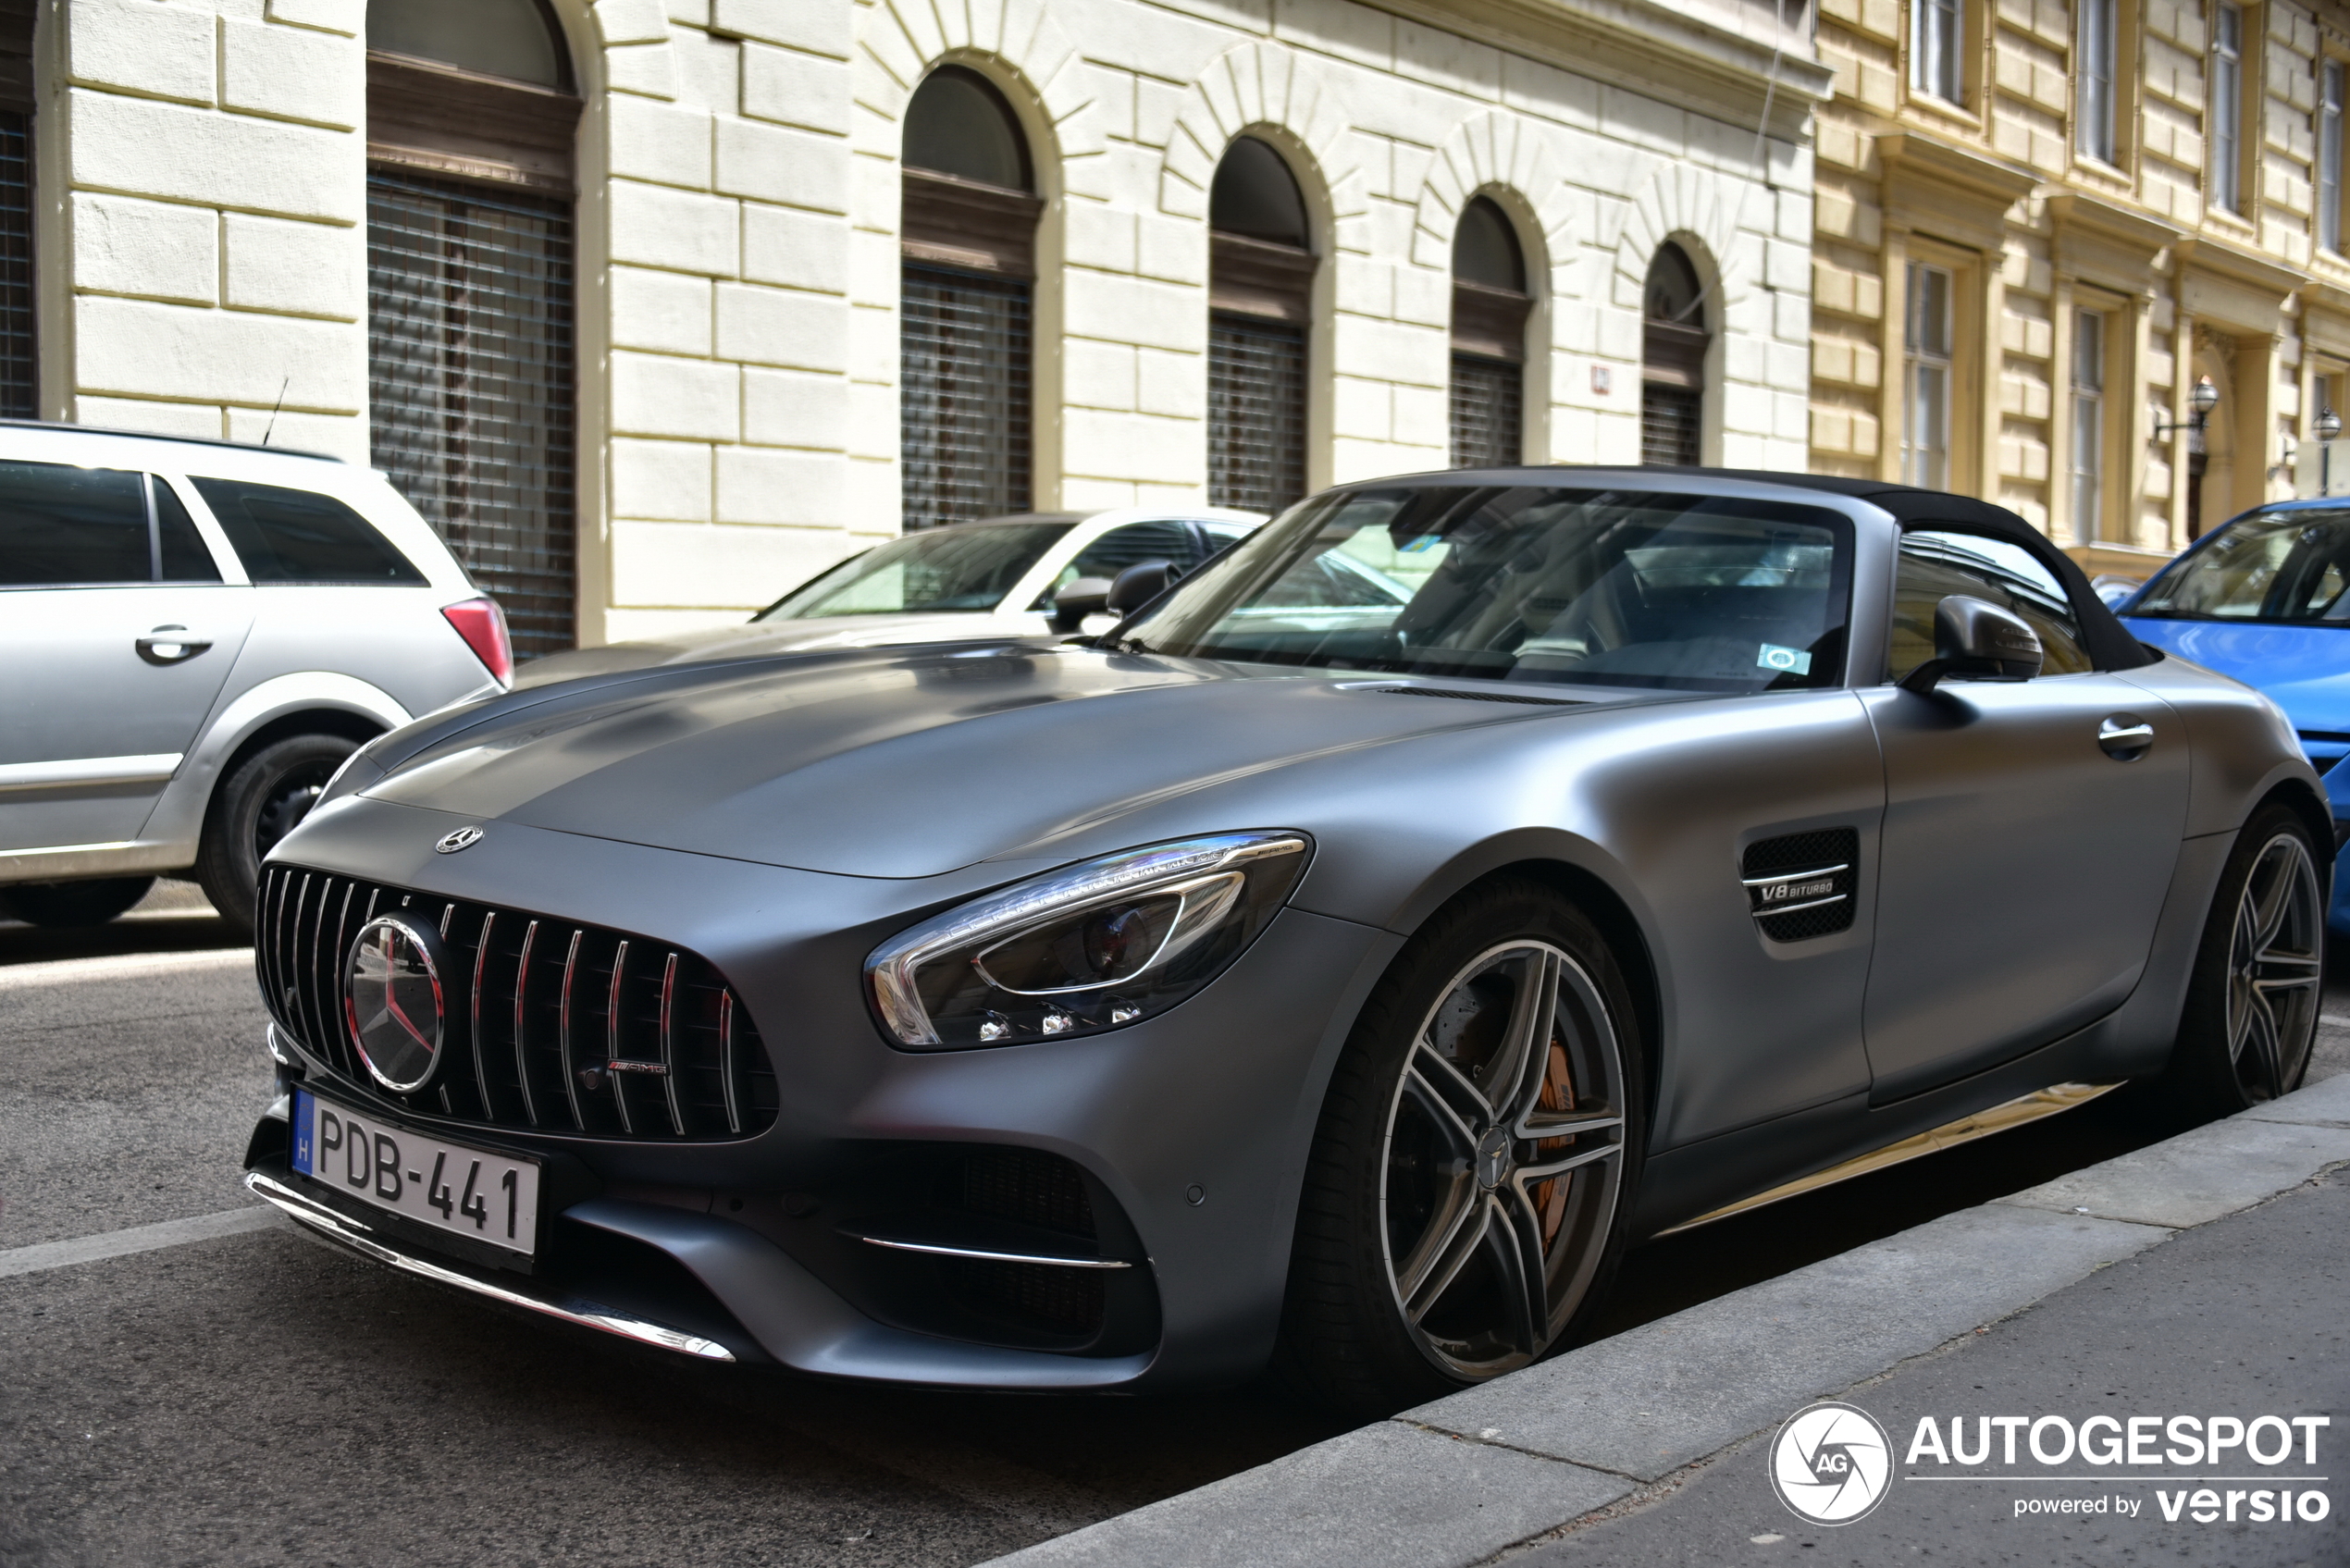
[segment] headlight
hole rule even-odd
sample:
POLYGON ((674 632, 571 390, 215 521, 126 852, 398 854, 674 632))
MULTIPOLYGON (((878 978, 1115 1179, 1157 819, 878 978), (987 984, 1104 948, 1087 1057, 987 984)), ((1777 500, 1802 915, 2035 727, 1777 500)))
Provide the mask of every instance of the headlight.
POLYGON ((1126 851, 1047 873, 946 912, 890 940, 870 957, 865 969, 877 1009, 899 1043, 917 1048, 960 1048, 1092 1033, 1142 1020, 1173 1006, 1206 983, 1255 937, 1293 888, 1306 863, 1309 840, 1295 832, 1250 832, 1191 839, 1126 851))

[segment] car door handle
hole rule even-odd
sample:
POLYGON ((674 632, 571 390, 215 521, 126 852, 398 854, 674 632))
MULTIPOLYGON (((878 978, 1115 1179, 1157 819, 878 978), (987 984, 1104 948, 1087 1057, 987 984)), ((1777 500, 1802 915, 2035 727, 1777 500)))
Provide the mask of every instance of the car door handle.
POLYGON ((2150 724, 2132 713, 2111 715, 2101 722, 2098 732, 2098 745, 2108 755, 2117 760, 2133 761, 2144 756, 2150 748, 2154 740, 2154 732, 2150 724))
POLYGON ((149 633, 134 639, 134 648, 142 659, 154 665, 166 666, 187 661, 214 646, 210 640, 188 636, 187 626, 175 623, 156 626, 149 633))

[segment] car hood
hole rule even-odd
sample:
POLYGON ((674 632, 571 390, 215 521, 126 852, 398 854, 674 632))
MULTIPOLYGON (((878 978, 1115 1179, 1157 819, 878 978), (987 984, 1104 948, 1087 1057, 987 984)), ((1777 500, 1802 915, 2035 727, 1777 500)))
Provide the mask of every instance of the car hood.
POLYGON ((2134 636, 2256 687, 2282 707, 2297 731, 2323 735, 2350 734, 2350 627, 2236 623, 2130 616, 2123 623, 2134 636))
POLYGON ((749 623, 691 631, 557 653, 526 662, 515 671, 514 688, 527 689, 577 678, 666 665, 776 655, 789 652, 951 641, 982 640, 1040 633, 1044 623, 1041 616, 1022 618, 988 612, 927 612, 822 617, 749 623))
MULTIPOLYGON (((1236 673, 1228 666, 1026 644, 830 654, 613 680, 502 699, 476 722, 442 734, 361 791, 364 796, 460 815, 805 870, 884 878, 927 877, 1024 850, 1193 792, 1305 759, 1442 730, 1562 715, 1566 709, 1397 698, 1373 678, 1282 673, 1236 673)), ((1302 822, 1233 822, 1221 827, 1306 826, 1302 822)))

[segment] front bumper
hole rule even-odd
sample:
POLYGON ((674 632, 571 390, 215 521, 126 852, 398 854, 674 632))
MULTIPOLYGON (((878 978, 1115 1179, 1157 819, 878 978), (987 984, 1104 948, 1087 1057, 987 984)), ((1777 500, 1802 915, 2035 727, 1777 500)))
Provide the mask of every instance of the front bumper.
POLYGON ((436 1260, 403 1247, 355 1217, 338 1212, 290 1185, 282 1167, 274 1173, 260 1168, 247 1172, 245 1189, 315 1233, 365 1257, 443 1285, 585 1327, 703 1359, 730 1362, 739 1359, 725 1344, 685 1330, 619 1311, 578 1296, 554 1290, 522 1291, 453 1261, 436 1260))
MULTIPOLYGON (((281 852, 300 863, 440 895, 533 910, 643 934, 703 955, 740 994, 767 1043, 782 1103, 773 1127, 736 1141, 649 1141, 466 1123, 416 1111, 398 1112, 439 1137, 512 1144, 576 1167, 587 1177, 551 1207, 541 1273, 520 1276, 449 1258, 284 1170, 282 1122, 263 1122, 247 1160, 260 1193, 328 1239, 437 1282, 643 1341, 718 1359, 669 1337, 819 1375, 935 1386, 1063 1391, 1232 1382, 1262 1367, 1278 1327, 1298 1188, 1329 1071, 1356 1008, 1398 941, 1387 932, 1293 909, 1282 913, 1226 974, 1170 1013, 1107 1035, 996 1049, 911 1054, 884 1043, 856 985, 860 960, 876 940, 934 908, 1032 870, 1000 865, 921 883, 838 878, 501 825, 462 857, 433 857, 428 846, 455 823, 439 814, 364 801, 315 817, 281 852), (973 1151, 1002 1151, 1080 1171, 1101 1225, 1101 1253, 1129 1266, 1096 1278, 1110 1304, 1109 1328, 1081 1346, 972 1328, 922 1299, 937 1237, 871 1225, 876 1191, 921 1185, 973 1151)), ((297 1043, 279 1034, 280 1080, 380 1105, 297 1043)))

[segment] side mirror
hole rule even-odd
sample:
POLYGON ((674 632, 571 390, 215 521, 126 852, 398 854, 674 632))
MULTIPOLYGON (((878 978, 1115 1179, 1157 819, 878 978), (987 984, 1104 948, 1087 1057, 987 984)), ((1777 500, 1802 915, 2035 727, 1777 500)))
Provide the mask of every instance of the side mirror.
POLYGON ((1052 631, 1062 634, 1077 633, 1085 618, 1102 611, 1114 590, 1111 581, 1098 577, 1079 577, 1063 586, 1055 597, 1049 624, 1052 631))
POLYGON ((1157 597, 1183 575, 1182 569, 1165 559, 1137 562, 1122 571, 1109 588, 1106 602, 1107 609, 1122 616, 1132 612, 1157 597))
POLYGON ((1941 679, 1951 674, 2006 681, 2027 680, 2038 674, 2044 660, 2041 642, 2027 623, 2007 610, 1971 596, 1954 595, 1942 598, 1935 611, 1936 656, 1918 666, 1900 681, 1901 688, 1921 695, 1930 694, 1941 679))

